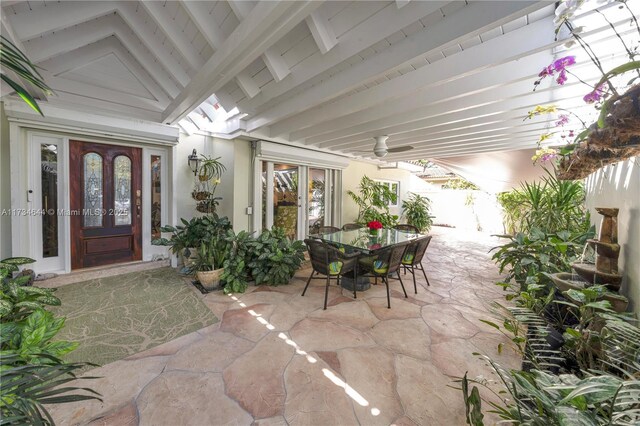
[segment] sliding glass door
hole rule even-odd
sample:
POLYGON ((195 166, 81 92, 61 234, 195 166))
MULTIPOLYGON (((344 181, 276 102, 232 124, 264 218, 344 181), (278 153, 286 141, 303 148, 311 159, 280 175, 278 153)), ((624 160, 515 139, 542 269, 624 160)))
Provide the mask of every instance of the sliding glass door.
POLYGON ((303 239, 309 235, 317 232, 320 226, 333 224, 331 219, 333 202, 332 178, 337 171, 300 165, 263 161, 261 169, 261 208, 259 212, 261 219, 257 222, 262 225, 262 229, 268 229, 274 226, 284 229, 286 234, 293 239, 303 239))

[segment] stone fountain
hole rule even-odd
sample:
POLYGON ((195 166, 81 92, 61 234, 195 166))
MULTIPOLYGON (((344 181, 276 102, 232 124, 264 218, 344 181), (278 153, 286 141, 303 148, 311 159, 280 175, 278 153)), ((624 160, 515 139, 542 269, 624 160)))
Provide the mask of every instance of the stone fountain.
POLYGON ((618 272, 618 259, 620 252, 620 246, 618 242, 618 228, 617 219, 619 208, 596 208, 597 212, 604 216, 601 226, 598 239, 589 239, 586 245, 594 248, 595 254, 595 263, 580 262, 572 264, 572 268, 579 277, 575 279, 573 273, 560 273, 549 275, 559 290, 564 291, 571 289, 579 290, 594 285, 605 285, 609 291, 603 295, 603 299, 610 302, 614 310, 621 312, 626 310, 628 303, 626 297, 618 294, 622 279, 622 275, 618 272))
POLYGON ((620 252, 620 246, 618 243, 618 232, 617 217, 619 209, 615 208, 596 208, 597 212, 604 216, 600 230, 599 239, 591 239, 586 242, 595 248, 596 256, 595 264, 587 263, 574 263, 572 267, 578 275, 588 282, 594 284, 601 284, 606 286, 610 290, 618 292, 623 277, 618 272, 618 259, 620 252))

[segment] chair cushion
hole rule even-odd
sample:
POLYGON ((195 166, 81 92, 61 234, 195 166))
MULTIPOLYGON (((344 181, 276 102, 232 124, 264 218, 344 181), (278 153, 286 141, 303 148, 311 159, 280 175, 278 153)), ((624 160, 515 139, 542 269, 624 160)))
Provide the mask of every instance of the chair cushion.
POLYGON ((403 256, 402 263, 408 265, 412 265, 415 257, 415 253, 407 253, 403 256))
POLYGON ((340 272, 343 266, 343 262, 339 261, 334 261, 329 264, 329 274, 332 275, 338 275, 340 272))
POLYGON ((378 274, 386 274, 389 266, 388 263, 384 262, 380 260, 377 260, 373 262, 373 271, 378 274))

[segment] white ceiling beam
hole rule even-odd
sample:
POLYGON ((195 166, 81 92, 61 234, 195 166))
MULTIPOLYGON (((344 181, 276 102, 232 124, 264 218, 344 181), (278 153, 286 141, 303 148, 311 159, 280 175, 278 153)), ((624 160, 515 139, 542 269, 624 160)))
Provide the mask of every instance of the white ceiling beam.
POLYGON ((487 144, 486 146, 469 149, 471 148, 449 151, 441 151, 416 153, 410 154, 412 151, 407 152, 405 156, 401 156, 398 154, 389 155, 384 158, 385 161, 407 161, 432 158, 436 159, 441 158, 448 158, 485 153, 511 151, 536 148, 537 144, 535 140, 525 140, 516 142, 511 139, 507 138, 492 144, 487 144))
POLYGON ((298 2, 261 2, 256 5, 248 16, 240 24, 220 48, 207 62, 189 84, 164 112, 163 117, 163 123, 175 123, 223 86, 256 59, 263 54, 265 50, 290 31, 315 9, 320 6, 320 2, 306 1, 298 2))
MULTIPOLYGON (((415 148, 432 147, 444 147, 458 145, 462 142, 466 142, 483 141, 487 139, 491 139, 506 133, 535 132, 539 135, 548 130, 548 126, 554 123, 556 119, 549 117, 545 119, 533 121, 523 124, 522 116, 508 121, 493 123, 485 127, 471 129, 466 132, 456 132, 446 135, 434 136, 429 133, 424 133, 409 139, 403 139, 392 136, 387 140, 387 146, 392 147, 410 145, 415 148)), ((333 148, 345 152, 362 151, 373 147, 375 140, 372 138, 368 140, 355 145, 333 148)))
POLYGON ((200 107, 211 122, 215 121, 217 114, 216 110, 213 106, 213 105, 208 102, 203 102, 200 106, 200 107))
POLYGON ((248 98, 252 98, 256 96, 260 92, 260 88, 249 73, 245 70, 241 72, 236 76, 236 81, 238 85, 242 91, 248 98))
MULTIPOLYGON (((276 82, 280 82, 290 73, 290 69, 280 54, 272 47, 265 51, 261 58, 267 67, 270 73, 276 82)), ((241 0, 227 0, 233 12, 240 22, 247 17, 254 6, 254 2, 241 0)), ((256 96, 259 92, 259 90, 250 96, 246 97, 250 99, 256 96)), ((239 84, 244 93, 248 94, 244 91, 243 86, 239 84)))
MULTIPOLYGON (((409 145, 415 148, 411 151, 420 152, 429 150, 433 151, 438 150, 452 150, 464 147, 474 147, 489 144, 497 140, 508 138, 515 140, 522 138, 538 137, 547 130, 546 123, 536 123, 524 129, 518 126, 499 130, 495 130, 487 134, 463 136, 444 142, 433 141, 428 139, 413 141, 411 144, 388 140, 387 145, 391 148, 409 145)), ((372 140, 369 144, 359 147, 339 151, 350 153, 355 153, 372 151, 376 141, 372 140)))
POLYGON ((519 150, 524 145, 537 145, 539 135, 532 133, 530 134, 507 134, 498 136, 491 140, 474 143, 467 146, 453 144, 446 147, 427 148, 409 151, 405 153, 392 153, 388 154, 388 158, 399 159, 405 157, 401 154, 409 155, 414 158, 419 157, 427 158, 453 154, 469 153, 481 151, 485 149, 496 150, 502 150, 506 148, 514 147, 519 150))
POLYGON ((334 32, 329 21, 321 15, 320 11, 316 10, 306 18, 306 22, 309 29, 310 30, 315 41, 322 54, 325 54, 333 48, 338 42, 334 32))
MULTIPOLYGON (((314 125, 327 120, 345 115, 385 100, 415 93, 417 88, 426 89, 463 75, 481 70, 488 67, 517 59, 534 50, 548 49, 555 43, 552 19, 546 19, 534 23, 505 35, 501 36, 388 81, 382 83, 370 89, 312 111, 304 112, 288 119, 282 119, 329 99, 328 92, 333 95, 343 93, 389 68, 404 63, 399 61, 388 62, 387 55, 375 56, 348 69, 338 75, 294 98, 285 101, 261 115, 250 120, 248 130, 281 121, 270 128, 273 136, 314 125)), ((512 10, 506 4, 520 6, 530 4, 523 2, 500 3, 499 10, 487 8, 483 2, 471 4, 458 11, 465 19, 461 21, 457 20, 455 26, 445 19, 431 26, 437 32, 423 31, 431 36, 417 43, 412 51, 414 53, 426 44, 428 50, 441 46, 461 37, 458 26, 465 28, 476 23, 482 23, 483 28, 504 12, 508 16, 513 17, 512 10), (488 16, 486 20, 481 19, 482 14, 488 16), (481 6, 479 10, 473 6, 481 6)), ((399 45, 397 49, 389 48, 391 54, 403 50, 399 45)), ((507 18, 503 15, 498 21, 507 18)))
POLYGON ((125 47, 140 63, 171 98, 175 97, 179 92, 177 85, 170 77, 165 69, 158 62, 142 45, 140 41, 131 31, 120 16, 113 14, 101 18, 83 23, 71 28, 65 29, 47 37, 38 38, 25 43, 26 52, 33 62, 37 63, 109 37, 114 34, 125 47))
POLYGON ((290 69, 281 55, 272 47, 271 47, 266 50, 262 56, 263 61, 276 82, 280 82, 291 73, 290 69))
POLYGON ((165 45, 162 44, 160 39, 141 18, 135 9, 135 3, 126 1, 117 2, 118 6, 118 13, 142 42, 154 55, 158 60, 180 85, 184 87, 191 80, 182 66, 170 52, 165 45))
MULTIPOLYGON (((531 91, 532 83, 536 78, 535 72, 553 59, 550 53, 546 60, 544 51, 527 57, 527 67, 522 66, 522 60, 501 66, 439 86, 436 90, 416 92, 413 96, 391 100, 385 103, 352 115, 308 128, 290 135, 292 140, 304 139, 307 144, 324 144, 339 139, 356 136, 361 133, 388 134, 413 128, 426 128, 441 120, 441 115, 455 113, 450 121, 496 113, 501 113, 507 110, 533 106, 537 104, 584 95, 575 86, 576 82, 572 81, 561 88, 545 83, 535 92, 531 91), (499 97, 493 94, 497 88, 504 99, 498 104, 499 97), (535 73, 527 78, 527 72, 535 73), (481 111, 474 110, 477 107, 482 107, 481 111), (513 82, 519 79, 524 83, 513 82), (552 92, 549 88, 556 88, 552 92)), ((576 65, 574 70, 589 79, 598 79, 598 72, 585 58, 576 65)))
POLYGON ((218 50, 222 45, 226 38, 225 34, 215 21, 213 17, 209 12, 212 3, 205 1, 184 0, 180 3, 198 29, 203 35, 214 51, 218 50))
POLYGON ((176 24, 175 20, 168 16, 165 4, 157 1, 142 1, 138 4, 142 4, 148 13, 154 20, 158 26, 175 46, 188 63, 192 69, 197 70, 205 63, 205 59, 201 57, 184 33, 176 24))
MULTIPOLYGON (((343 112, 343 116, 335 116, 324 107, 313 109, 323 120, 310 118, 319 124, 304 126, 290 119, 272 126, 272 131, 281 132, 287 123, 292 140, 298 140, 351 127, 378 119, 400 114, 411 114, 414 109, 460 97, 469 97, 478 92, 496 89, 520 78, 526 81, 509 92, 501 89, 499 93, 507 95, 511 93, 524 93, 515 91, 522 89, 525 93, 532 89, 535 77, 530 75, 531 71, 543 66, 554 59, 551 53, 544 51, 530 57, 531 68, 522 66, 516 61, 480 71, 456 80, 440 81, 429 86, 427 91, 419 83, 413 87, 412 93, 404 93, 413 86, 397 89, 401 91, 397 97, 390 94, 387 89, 399 86, 391 83, 405 76, 400 77, 359 93, 340 101, 329 104, 335 109, 343 112), (381 100, 372 105, 366 101, 366 96, 362 108, 354 107, 353 101, 361 100, 365 94, 381 100)), ((446 58, 432 65, 434 72, 433 76, 437 78, 443 68, 435 69, 441 62, 445 65, 446 58)), ((474 59, 462 52, 453 57, 474 59)), ((431 66, 426 66, 410 74, 414 74, 431 66)), ((305 113, 304 119, 308 119, 308 113, 305 113)), ((451 77, 458 73, 452 72, 451 77)), ((428 76, 425 82, 429 82, 428 76)))
POLYGON ((399 9, 407 5, 411 0, 396 0, 396 7, 399 9))
POLYGON ((111 53, 115 55, 153 96, 158 102, 166 107, 169 102, 168 96, 143 67, 129 52, 115 36, 110 36, 102 40, 82 47, 73 51, 62 54, 48 60, 40 63, 41 67, 56 76, 80 67, 105 56, 111 53))
POLYGON ((293 89, 324 72, 330 69, 363 50, 415 22, 419 19, 432 13, 448 3, 448 1, 417 1, 398 11, 393 5, 385 8, 341 36, 339 48, 333 49, 324 55, 318 52, 292 68, 290 78, 277 84, 266 85, 256 98, 241 104, 243 111, 251 113, 271 100, 293 89))
POLYGON ((240 22, 247 17, 254 6, 254 2, 245 0, 226 0, 235 15, 240 22))
POLYGON ((230 111, 234 108, 236 107, 236 103, 231 95, 227 92, 223 90, 218 90, 215 94, 221 106, 222 106, 225 111, 230 111))
POLYGON ((117 6, 114 2, 88 1, 90 2, 49 2, 43 7, 24 13, 16 14, 9 17, 11 23, 14 28, 19 39, 23 41, 32 39, 49 32, 61 30, 108 14, 116 10, 117 6))

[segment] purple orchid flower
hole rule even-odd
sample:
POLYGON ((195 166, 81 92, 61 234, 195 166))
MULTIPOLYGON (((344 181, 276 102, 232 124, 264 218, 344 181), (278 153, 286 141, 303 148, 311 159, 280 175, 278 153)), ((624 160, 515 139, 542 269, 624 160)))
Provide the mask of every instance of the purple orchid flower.
POLYGON ((559 115, 558 119, 555 124, 557 126, 563 126, 569 122, 569 116, 566 114, 562 114, 560 115, 559 115))
POLYGON ((589 104, 598 102, 602 100, 608 88, 607 84, 606 82, 597 86, 594 90, 583 97, 584 101, 589 104))
POLYGON ((576 63, 575 58, 575 56, 567 56, 556 60, 553 64, 553 68, 557 71, 561 71, 565 70, 566 67, 573 65, 576 63))
POLYGON ((567 80, 566 70, 562 69, 559 74, 557 78, 556 77, 556 82, 560 85, 564 85, 564 84, 567 80))

